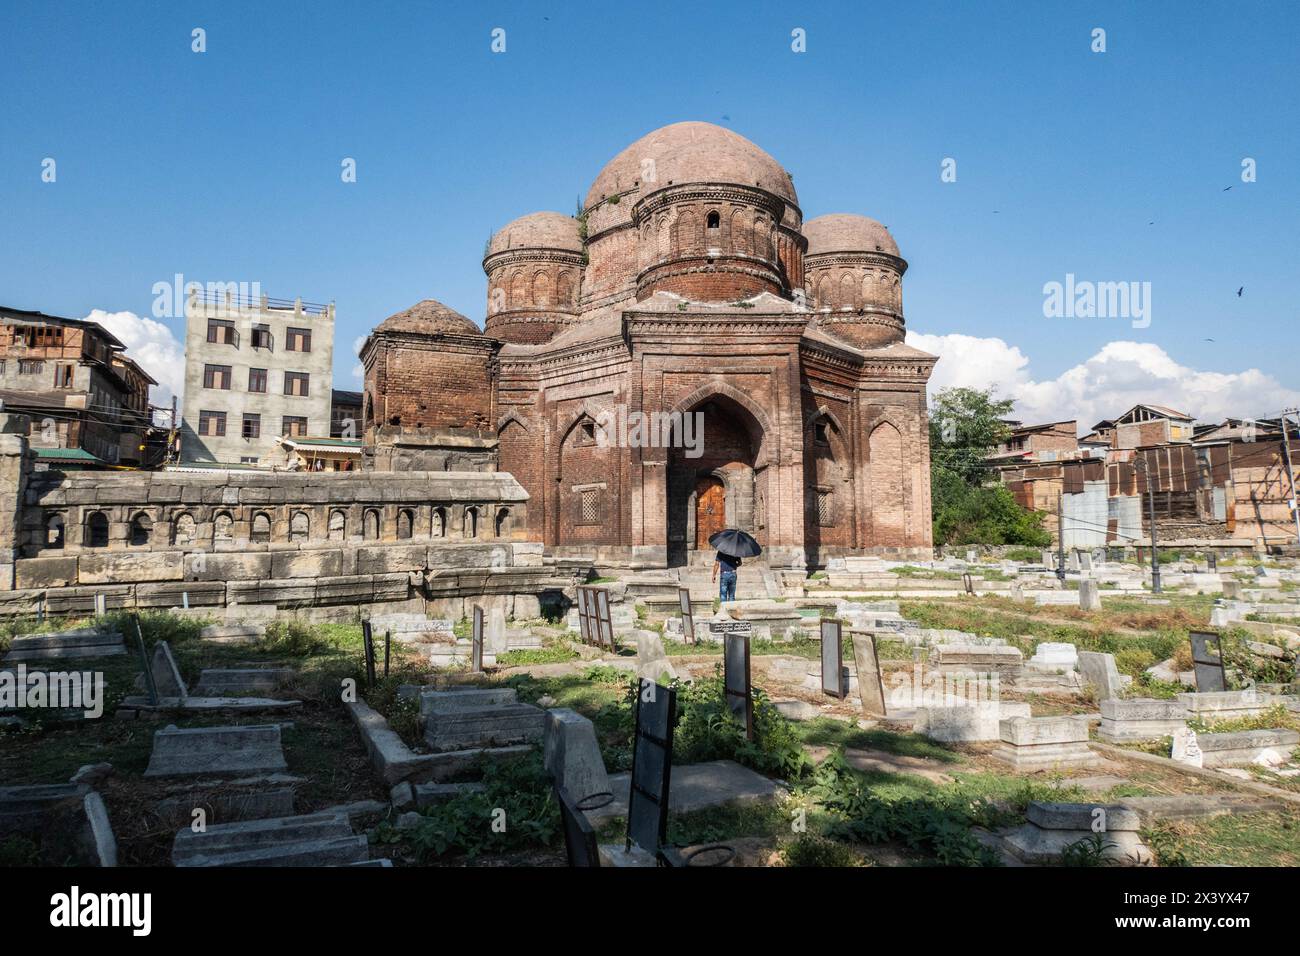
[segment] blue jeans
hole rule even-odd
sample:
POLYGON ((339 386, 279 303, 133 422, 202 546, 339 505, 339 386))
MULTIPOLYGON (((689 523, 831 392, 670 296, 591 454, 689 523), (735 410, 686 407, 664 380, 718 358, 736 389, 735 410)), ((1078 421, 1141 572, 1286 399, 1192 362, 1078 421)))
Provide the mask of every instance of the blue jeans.
POLYGON ((720 576, 720 600, 723 602, 734 601, 737 581, 737 574, 733 571, 723 571, 720 576))

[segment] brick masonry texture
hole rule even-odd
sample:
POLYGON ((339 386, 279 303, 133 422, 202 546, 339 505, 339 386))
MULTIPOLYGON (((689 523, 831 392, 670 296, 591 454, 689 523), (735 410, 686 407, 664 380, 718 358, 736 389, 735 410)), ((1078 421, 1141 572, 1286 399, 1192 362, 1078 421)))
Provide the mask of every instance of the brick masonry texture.
POLYGON ((519 218, 494 235, 483 258, 489 297, 484 335, 456 337, 440 334, 392 336, 377 328, 365 358, 368 434, 411 426, 495 430, 499 467, 515 477, 530 497, 523 533, 558 556, 591 556, 631 566, 663 566, 687 559, 713 483, 722 483, 726 523, 755 533, 773 567, 819 565, 835 554, 876 549, 923 549, 931 545, 928 429, 925 386, 936 358, 904 345, 901 279, 907 267, 886 227, 861 215, 832 215, 810 222, 807 236, 792 179, 770 155, 733 132, 703 123, 680 123, 650 133, 611 160, 590 190, 580 218, 540 212, 519 218), (631 413, 703 416, 704 453, 624 441, 617 423, 631 413))

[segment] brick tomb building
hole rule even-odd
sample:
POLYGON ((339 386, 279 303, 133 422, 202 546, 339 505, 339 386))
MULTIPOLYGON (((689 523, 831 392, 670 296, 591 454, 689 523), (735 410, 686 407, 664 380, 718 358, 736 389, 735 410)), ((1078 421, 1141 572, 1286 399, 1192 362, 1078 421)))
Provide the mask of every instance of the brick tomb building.
POLYGON ((861 215, 832 214, 805 222, 790 175, 765 151, 729 130, 696 121, 656 129, 615 156, 596 177, 579 218, 546 211, 520 217, 493 235, 483 261, 488 283, 485 329, 430 299, 380 323, 364 345, 364 423, 373 468, 506 470, 528 493, 527 523, 513 534, 545 545, 548 552, 627 567, 666 567, 710 558, 706 538, 721 527, 737 526, 756 535, 772 568, 803 568, 842 554, 929 548, 931 531, 926 383, 936 359, 905 344, 900 280, 908 267, 886 227, 861 215))

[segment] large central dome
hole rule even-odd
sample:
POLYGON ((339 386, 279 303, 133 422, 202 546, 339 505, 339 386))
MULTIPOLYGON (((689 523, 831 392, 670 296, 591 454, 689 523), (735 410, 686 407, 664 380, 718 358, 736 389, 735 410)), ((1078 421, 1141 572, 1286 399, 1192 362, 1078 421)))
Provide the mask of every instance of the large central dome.
POLYGON ((681 122, 662 127, 637 140, 614 157, 597 176, 586 198, 585 206, 589 209, 608 197, 639 187, 642 196, 662 187, 694 183, 732 183, 759 187, 797 206, 797 197, 790 176, 773 157, 744 137, 727 129, 706 122, 681 122))

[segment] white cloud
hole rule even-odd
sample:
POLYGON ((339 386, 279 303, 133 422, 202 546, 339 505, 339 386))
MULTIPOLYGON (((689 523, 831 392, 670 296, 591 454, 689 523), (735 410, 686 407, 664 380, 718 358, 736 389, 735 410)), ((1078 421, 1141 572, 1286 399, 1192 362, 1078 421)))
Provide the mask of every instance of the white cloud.
MULTIPOLYGON (((364 365, 359 362, 352 368, 351 373, 356 384, 361 385, 364 383, 364 365)), ((369 336, 363 335, 355 338, 353 344, 353 353, 359 357, 362 347, 369 336)))
POLYGON ((934 335, 908 332, 907 343, 941 357, 930 382, 931 393, 948 386, 987 388, 995 385, 999 396, 1016 400, 1015 417, 1030 423, 1077 418, 1082 431, 1101 419, 1118 416, 1137 403, 1160 404, 1187 412, 1200 421, 1214 421, 1229 417, 1273 417, 1285 407, 1300 405, 1300 393, 1255 368, 1232 373, 1200 370, 1181 365, 1158 345, 1128 341, 1110 341, 1092 356, 1053 379, 1037 380, 1031 374, 1029 359, 1019 349, 998 338, 981 338, 958 334, 934 335))
POLYGON ((127 346, 127 354, 159 383, 151 391, 151 403, 164 407, 169 406, 172 396, 176 396, 179 402, 184 387, 184 347, 167 326, 153 319, 142 317, 128 311, 110 313, 96 308, 84 320, 100 324, 127 346))

